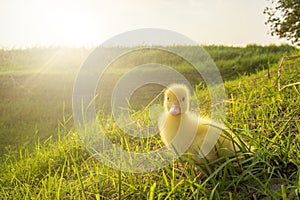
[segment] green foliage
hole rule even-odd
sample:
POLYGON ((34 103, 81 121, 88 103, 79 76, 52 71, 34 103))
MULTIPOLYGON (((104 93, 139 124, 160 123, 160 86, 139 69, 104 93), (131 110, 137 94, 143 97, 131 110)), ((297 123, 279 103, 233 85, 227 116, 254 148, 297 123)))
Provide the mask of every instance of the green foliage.
POLYGON ((273 5, 265 8, 264 13, 268 15, 268 19, 266 23, 270 26, 272 36, 273 35, 277 35, 281 38, 285 38, 289 40, 294 44, 299 46, 300 44, 300 9, 300 1, 298 0, 273 0, 271 1, 273 5))
POLYGON ((264 46, 254 45, 248 45, 244 48, 240 47, 233 47, 213 46, 209 46, 204 48, 209 52, 220 71, 224 80, 231 80, 236 78, 240 75, 247 74, 249 75, 256 72, 265 69, 267 69, 271 66, 279 62, 281 56, 286 55, 292 54, 298 50, 288 45, 284 45, 278 46, 274 45, 264 46))

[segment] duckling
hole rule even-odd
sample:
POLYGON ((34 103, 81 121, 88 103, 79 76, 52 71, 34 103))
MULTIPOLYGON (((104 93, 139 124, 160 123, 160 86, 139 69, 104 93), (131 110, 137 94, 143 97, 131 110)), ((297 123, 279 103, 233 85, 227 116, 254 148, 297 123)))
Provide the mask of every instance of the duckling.
POLYGON ((190 95, 189 90, 186 85, 178 84, 172 84, 164 91, 164 112, 160 118, 159 123, 160 136, 164 144, 168 147, 172 149, 177 153, 186 155, 188 154, 192 156, 191 158, 196 161, 202 163, 204 155, 209 162, 215 160, 220 157, 233 156, 237 150, 239 152, 239 141, 225 128, 211 120, 203 118, 200 118, 194 115, 189 111, 190 103, 190 95))

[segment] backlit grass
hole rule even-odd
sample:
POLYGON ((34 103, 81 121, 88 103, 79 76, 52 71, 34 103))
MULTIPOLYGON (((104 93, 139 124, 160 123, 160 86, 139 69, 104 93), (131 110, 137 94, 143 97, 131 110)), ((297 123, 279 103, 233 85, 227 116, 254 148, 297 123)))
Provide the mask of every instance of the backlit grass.
MULTIPOLYGON (((0 196, 4 199, 109 199, 264 199, 300 199, 300 156, 300 109, 299 86, 287 88, 279 92, 276 86, 277 69, 274 65, 270 70, 270 79, 266 70, 257 73, 250 76, 241 76, 235 80, 225 82, 227 97, 226 103, 227 107, 226 123, 233 132, 248 141, 256 150, 254 154, 245 152, 244 157, 238 158, 228 158, 222 162, 210 163, 200 166, 191 161, 185 162, 179 160, 168 166, 157 171, 142 174, 126 173, 112 169, 100 163, 89 154, 78 137, 75 130, 68 127, 68 119, 61 120, 56 136, 58 140, 50 139, 35 142, 34 151, 30 151, 25 148, 17 153, 7 154, 0 165, 0 196)), ((103 116, 99 115, 99 121, 109 124, 108 134, 119 133, 111 137, 120 145, 133 151, 138 150, 148 150, 160 147, 159 138, 152 138, 155 142, 146 142, 136 141, 118 130, 110 120, 103 116)), ((300 67, 296 61, 292 67, 286 68, 281 80, 288 80, 289 83, 299 81, 300 67)), ((208 98, 205 88, 198 87, 197 96, 200 100, 208 98)), ((203 101, 203 105, 199 104, 202 114, 209 105, 208 102, 203 101)))

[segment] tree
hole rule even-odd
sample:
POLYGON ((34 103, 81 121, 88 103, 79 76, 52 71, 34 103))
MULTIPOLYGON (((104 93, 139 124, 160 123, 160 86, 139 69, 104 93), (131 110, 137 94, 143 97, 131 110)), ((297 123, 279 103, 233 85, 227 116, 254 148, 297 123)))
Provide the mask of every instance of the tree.
POLYGON ((279 38, 285 38, 290 41, 297 46, 300 46, 300 0, 271 0, 272 4, 272 5, 265 8, 263 13, 268 15, 268 20, 267 18, 266 24, 270 26, 272 36, 275 35, 279 36, 279 38))

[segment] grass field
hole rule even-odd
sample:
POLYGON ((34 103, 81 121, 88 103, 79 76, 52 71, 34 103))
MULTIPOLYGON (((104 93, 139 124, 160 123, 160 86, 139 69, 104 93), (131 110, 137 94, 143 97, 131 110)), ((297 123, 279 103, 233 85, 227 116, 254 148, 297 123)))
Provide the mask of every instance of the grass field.
MULTIPOLYGON (((177 161, 173 164, 157 171, 141 174, 126 173, 112 169, 100 163, 88 153, 76 134, 71 117, 71 104, 72 86, 78 69, 91 50, 87 49, 41 49, 0 51, 0 96, 1 100, 0 107, 1 130, 0 135, 1 150, 0 179, 0 197, 4 199, 162 199, 300 199, 300 110, 299 85, 292 86, 279 91, 276 84, 277 78, 277 67, 282 56, 298 53, 296 49, 289 46, 269 46, 265 47, 250 45, 244 48, 236 47, 210 46, 205 47, 215 61, 225 80, 227 113, 226 123, 232 131, 242 137, 257 149, 254 154, 245 153, 244 159, 228 158, 222 163, 208 163, 204 167, 191 162, 177 161)), ((281 77, 282 86, 300 81, 300 63, 299 59, 285 64, 281 77)), ((200 110, 203 114, 210 107, 206 88, 201 84, 195 85, 197 98, 202 102, 200 110)), ((126 142, 131 140, 129 136, 121 134, 120 145, 133 151, 140 148, 133 142, 129 147, 126 142)), ((100 115, 100 120, 111 124, 109 132, 119 134, 113 123, 100 115)), ((157 143, 149 142, 145 149, 160 148, 161 143, 157 137, 157 143)), ((185 64, 177 60, 167 62, 173 63, 184 71, 185 64)), ((130 63, 136 65, 140 62, 134 55, 130 63)), ((155 57, 155 53, 151 52, 157 61, 164 62, 163 58, 155 57)))

